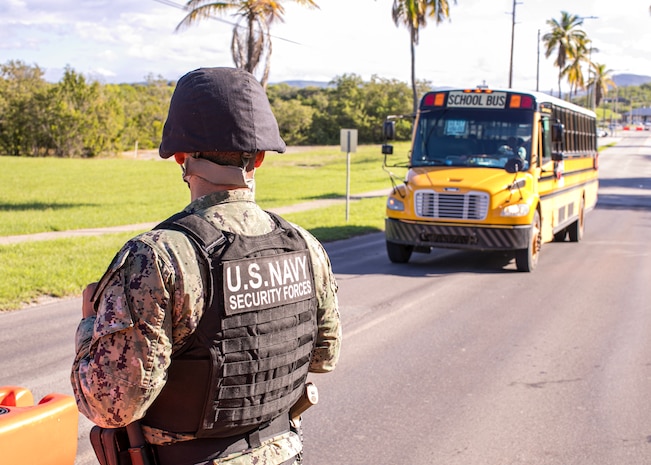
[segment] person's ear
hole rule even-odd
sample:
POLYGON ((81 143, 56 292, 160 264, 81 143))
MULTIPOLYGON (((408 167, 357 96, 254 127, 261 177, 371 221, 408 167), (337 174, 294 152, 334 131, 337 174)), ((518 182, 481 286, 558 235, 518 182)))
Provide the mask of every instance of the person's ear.
POLYGON ((178 152, 174 154, 174 157, 176 161, 179 165, 183 165, 184 162, 187 157, 188 153, 178 152))
POLYGON ((265 151, 259 151, 261 152, 257 152, 255 159, 254 167, 256 168, 260 167, 265 157, 265 151))

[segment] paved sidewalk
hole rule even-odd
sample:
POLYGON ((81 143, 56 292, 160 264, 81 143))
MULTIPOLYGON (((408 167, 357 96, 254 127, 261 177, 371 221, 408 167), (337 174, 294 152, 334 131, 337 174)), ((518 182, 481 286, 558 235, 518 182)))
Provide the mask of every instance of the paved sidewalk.
MULTIPOLYGON (((90 236, 123 232, 147 230, 153 228, 158 222, 143 223, 110 227, 83 229, 64 231, 45 232, 25 235, 3 236, 0 237, 0 245, 7 245, 33 241, 40 241, 64 238, 90 236)), ((346 199, 342 198, 324 199, 320 199, 282 207, 270 208, 269 210, 280 215, 314 209, 322 208, 337 204, 345 203, 346 199)), ((350 196, 350 201, 358 200, 363 198, 380 197, 388 196, 392 188, 384 189, 350 196)))

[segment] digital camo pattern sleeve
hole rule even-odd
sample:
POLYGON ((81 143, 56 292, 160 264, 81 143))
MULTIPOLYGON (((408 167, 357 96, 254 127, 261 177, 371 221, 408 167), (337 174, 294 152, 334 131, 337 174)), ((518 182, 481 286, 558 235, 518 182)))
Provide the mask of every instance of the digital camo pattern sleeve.
POLYGON ((177 247, 181 251, 172 256, 167 253, 171 248, 159 237, 170 232, 153 231, 144 234, 128 242, 117 255, 98 285, 96 293, 96 316, 82 319, 76 332, 76 354, 71 373, 71 382, 80 412, 93 422, 104 427, 116 427, 123 426, 142 417, 163 386, 173 347, 173 341, 183 341, 195 328, 199 316, 189 313, 194 304, 202 306, 202 287, 195 257, 193 263, 191 247, 177 247))
MULTIPOLYGON (((212 465, 272 465, 285 464, 290 460, 298 455, 303 450, 302 441, 293 431, 282 436, 265 441, 261 447, 251 450, 232 454, 226 457, 213 460, 212 465)), ((300 465, 295 460, 292 465, 300 465)))
POLYGON ((334 370, 338 360, 342 341, 342 333, 337 295, 338 288, 328 255, 320 242, 312 235, 301 227, 294 225, 305 239, 310 251, 314 272, 315 285, 318 305, 317 320, 318 329, 315 347, 310 364, 310 372, 325 373, 334 370))

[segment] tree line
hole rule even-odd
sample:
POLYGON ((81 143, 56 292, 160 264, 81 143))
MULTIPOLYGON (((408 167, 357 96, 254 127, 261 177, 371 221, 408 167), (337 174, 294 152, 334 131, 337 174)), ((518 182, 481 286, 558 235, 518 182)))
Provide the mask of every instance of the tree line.
MULTIPOLYGON (((89 80, 69 67, 65 69, 62 79, 56 83, 45 82, 41 68, 18 61, 12 61, 0 66, 0 155, 15 156, 95 157, 139 149, 154 149, 158 147, 175 82, 149 76, 140 84, 104 84, 89 80)), ((373 76, 368 82, 353 73, 337 77, 324 87, 295 87, 284 83, 268 85, 267 92, 282 135, 288 145, 338 145, 341 128, 357 129, 359 144, 383 142, 382 124, 387 116, 393 114, 410 114, 412 110, 412 90, 407 83, 373 76)), ((610 118, 610 112, 622 113, 651 101, 651 85, 618 88, 619 104, 614 99, 596 108, 602 118, 610 118)), ((397 140, 407 140, 412 135, 409 120, 403 120, 397 127, 397 140)), ((418 92, 421 96, 432 87, 429 81, 418 81, 418 92)), ((574 101, 587 107, 591 104, 585 96, 575 96, 574 101)))
POLYGON ((155 148, 159 143, 173 87, 166 81, 149 77, 144 84, 102 84, 88 79, 67 66, 61 80, 56 83, 46 82, 43 77, 44 71, 37 66, 31 66, 19 61, 10 61, 0 66, 0 155, 19 156, 93 157, 102 154, 117 153, 134 147, 135 142, 144 148, 155 148))
MULTIPOLYGON (((143 83, 129 84, 104 84, 89 80, 69 67, 65 69, 62 79, 56 83, 45 82, 44 73, 39 67, 18 61, 11 61, 0 66, 0 155, 17 156, 94 157, 135 149, 153 149, 158 147, 175 83, 150 76, 143 83)), ((368 82, 355 74, 338 76, 326 86, 298 88, 284 84, 268 85, 267 92, 282 135, 288 145, 325 145, 338 144, 341 128, 357 128, 359 144, 382 142, 382 123, 388 114, 411 112, 411 91, 407 83, 373 76, 368 82)), ((410 126, 406 124, 398 129, 398 136, 406 140, 410 135, 410 126)), ((428 82, 420 82, 420 86, 423 92, 430 86, 428 82)))

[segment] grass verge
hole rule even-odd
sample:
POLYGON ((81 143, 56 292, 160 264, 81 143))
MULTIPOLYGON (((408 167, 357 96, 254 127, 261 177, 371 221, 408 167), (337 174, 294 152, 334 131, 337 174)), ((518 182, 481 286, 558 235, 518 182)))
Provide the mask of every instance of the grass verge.
MULTIPOLYGON (((0 246, 0 276, 4 276, 0 283, 0 311, 16 309, 51 298, 58 298, 79 295, 87 283, 98 280, 113 256, 126 241, 138 233, 136 232, 21 243, 13 245, 0 246)), ((284 215, 285 218, 309 230, 320 240, 324 242, 349 238, 359 235, 383 230, 385 198, 370 198, 353 201, 349 204, 349 221, 345 222, 345 204, 340 204, 329 207, 284 215)))
POLYGON ((0 310, 10 310, 41 301, 46 298, 58 298, 80 294, 86 284, 99 278, 114 255, 124 242, 135 234, 131 232, 87 237, 31 242, 0 246, 0 274, 3 278, 0 282, 0 310))
MULTIPOLYGON (((110 226, 158 221, 183 208, 189 200, 187 189, 180 179, 180 170, 174 163, 155 160, 133 160, 105 159, 101 160, 33 159, 0 157, 0 236, 110 226)), ((0 245, 0 311, 17 309, 44 299, 79 295, 87 283, 97 280, 121 245, 137 232, 0 245)), ((256 175, 258 203, 265 208, 284 206, 316 199, 346 197, 346 154, 339 152, 339 147, 322 147, 284 155, 268 154, 262 167, 256 175)), ((349 221, 345 217, 345 202, 324 208, 283 215, 289 220, 309 230, 323 242, 342 239, 383 229, 385 198, 367 198, 349 203, 349 221)), ((382 157, 377 146, 362 146, 351 157, 350 184, 352 194, 390 188, 388 175, 382 169, 382 157)))
MULTIPOLYGON (((0 157, 0 236, 153 222, 169 216, 186 205, 189 199, 187 188, 180 180, 180 168, 172 160, 74 159, 0 157)), ((339 147, 321 147, 288 154, 278 155, 270 152, 256 175, 256 195, 258 203, 265 208, 284 206, 316 199, 341 197, 346 195, 346 154, 339 151, 339 147)), ((379 146, 360 146, 357 153, 351 154, 350 183, 351 193, 361 193, 390 187, 388 176, 382 169, 382 157, 379 146)))

